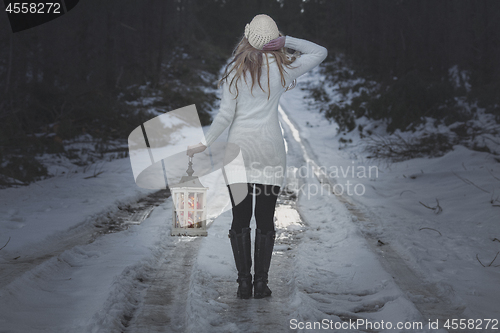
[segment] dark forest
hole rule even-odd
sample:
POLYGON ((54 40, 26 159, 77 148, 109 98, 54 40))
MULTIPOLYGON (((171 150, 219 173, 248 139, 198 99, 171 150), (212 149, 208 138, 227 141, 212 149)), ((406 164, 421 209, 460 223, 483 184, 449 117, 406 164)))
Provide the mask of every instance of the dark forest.
POLYGON ((140 85, 156 91, 164 98, 153 105, 162 112, 195 103, 205 126, 211 122, 207 111, 215 106, 215 96, 201 87, 215 88, 218 73, 242 34, 244 25, 257 13, 267 13, 277 21, 282 33, 311 40, 329 48, 329 61, 341 56, 360 75, 378 83, 371 95, 363 94, 347 107, 332 105, 325 107, 325 116, 337 121, 342 129, 351 130, 355 127, 355 119, 364 115, 374 119, 389 119, 389 130, 412 128, 424 117, 431 117, 447 123, 472 117, 454 104, 453 97, 462 97, 494 114, 500 121, 500 62, 500 2, 493 0, 342 0, 214 1, 187 0, 107 1, 85 0, 65 16, 41 26, 14 34, 10 31, 6 18, 0 22, 0 147, 1 173, 27 183, 45 173, 34 157, 41 153, 69 154, 63 143, 83 133, 90 134, 102 153, 114 150, 112 140, 124 140, 132 128, 150 117, 147 112, 136 110, 125 102, 135 100, 141 94, 140 85), (454 87, 445 79, 453 66, 468 73, 469 86, 454 87))

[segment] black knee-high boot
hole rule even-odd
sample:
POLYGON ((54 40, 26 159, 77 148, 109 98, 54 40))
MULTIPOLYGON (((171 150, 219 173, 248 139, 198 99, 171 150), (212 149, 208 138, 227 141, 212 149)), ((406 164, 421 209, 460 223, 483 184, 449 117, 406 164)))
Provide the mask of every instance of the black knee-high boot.
POLYGON ((251 247, 250 228, 242 228, 242 232, 238 234, 233 230, 229 230, 229 235, 236 266, 238 273, 238 277, 237 281, 239 284, 237 292, 237 297, 244 299, 250 298, 252 294, 252 282, 251 267, 252 263, 251 256, 251 247))
POLYGON ((256 229, 255 237, 254 266, 255 273, 254 276, 254 298, 262 298, 268 296, 272 293, 267 284, 268 282, 268 275, 275 239, 275 231, 273 230, 263 234, 260 229, 256 229))

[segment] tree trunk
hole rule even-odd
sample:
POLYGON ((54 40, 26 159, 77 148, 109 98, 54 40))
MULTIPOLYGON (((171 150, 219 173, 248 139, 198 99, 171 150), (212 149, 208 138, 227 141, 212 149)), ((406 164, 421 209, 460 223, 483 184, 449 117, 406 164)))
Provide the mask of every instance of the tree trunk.
POLYGON ((160 13, 160 25, 158 35, 158 55, 157 59, 156 70, 153 77, 154 83, 153 81, 153 86, 156 87, 161 79, 162 67, 163 58, 164 42, 165 19, 165 14, 166 16, 165 9, 166 9, 167 1, 165 0, 161 2, 160 13))
POLYGON ((9 91, 11 78, 12 68, 13 47, 13 35, 12 33, 8 35, 10 35, 9 42, 9 56, 7 66, 7 73, 5 90, 5 94, 7 94, 9 91))

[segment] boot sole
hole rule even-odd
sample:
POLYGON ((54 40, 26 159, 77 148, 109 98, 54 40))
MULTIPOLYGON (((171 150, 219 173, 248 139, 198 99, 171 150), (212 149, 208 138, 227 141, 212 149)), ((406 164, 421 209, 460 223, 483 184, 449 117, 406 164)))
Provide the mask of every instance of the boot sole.
POLYGON ((271 296, 271 294, 254 294, 254 298, 257 299, 259 299, 271 296))
POLYGON ((237 297, 241 299, 247 299, 251 298, 251 294, 237 294, 237 297))
POLYGON ((241 299, 248 299, 252 297, 253 289, 253 288, 249 290, 247 291, 249 292, 243 292, 243 293, 240 291, 237 292, 237 297, 241 299))

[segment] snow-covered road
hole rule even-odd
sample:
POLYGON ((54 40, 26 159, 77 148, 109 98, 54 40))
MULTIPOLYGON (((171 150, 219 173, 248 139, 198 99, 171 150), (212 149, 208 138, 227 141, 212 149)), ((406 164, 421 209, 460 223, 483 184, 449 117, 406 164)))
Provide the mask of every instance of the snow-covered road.
MULTIPOLYGON (((453 305, 451 300, 439 292, 435 286, 424 283, 421 274, 410 268, 403 258, 388 244, 382 242, 372 234, 364 229, 360 229, 369 247, 372 252, 378 254, 378 258, 385 270, 391 274, 397 284, 404 292, 409 297, 416 295, 421 296, 412 299, 413 303, 424 317, 434 321, 439 318, 443 324, 447 318, 459 318, 465 308, 462 306, 453 305)), ((314 154, 307 140, 300 139, 300 135, 295 134, 295 141, 298 141, 305 160, 309 159, 315 176, 320 183, 325 185, 325 194, 329 190, 333 190, 329 195, 334 195, 335 199, 343 203, 351 215, 352 222, 362 223, 369 228, 374 223, 375 217, 373 214, 367 213, 367 208, 360 203, 353 200, 345 193, 338 193, 334 185, 339 184, 333 179, 329 178, 327 172, 319 166, 316 160, 309 158, 314 154)), ((287 125, 292 129, 292 132, 299 133, 295 124, 286 114, 281 107, 281 112, 287 125)))
MULTIPOLYGON (((454 330, 428 329, 428 323, 438 319, 441 327, 448 318, 498 319, 499 291, 495 286, 500 277, 496 267, 480 267, 474 256, 495 251, 496 242, 485 242, 485 235, 496 235, 490 207, 483 207, 475 213, 481 221, 475 228, 460 219, 466 213, 460 206, 472 207, 470 203, 455 203, 444 195, 451 192, 456 200, 468 194, 470 187, 443 171, 453 161, 466 160, 465 169, 477 172, 462 175, 474 179, 479 186, 489 189, 488 176, 500 173, 498 166, 479 153, 460 147, 441 158, 410 161, 403 165, 379 167, 377 177, 335 177, 313 171, 312 166, 371 166, 359 150, 342 151, 334 127, 320 114, 308 109, 298 85, 298 89, 282 95, 280 117, 287 149, 287 189, 279 198, 276 216, 277 238, 269 275, 272 298, 241 300, 236 298, 236 270, 228 236, 232 216, 230 210, 212 217, 207 238, 170 237, 171 198, 165 193, 138 189, 134 182, 128 159, 110 161, 100 177, 87 179, 85 175, 59 176, 25 187, 0 191, 0 246, 11 240, 0 253, 0 332, 306 332, 323 331, 354 332, 444 332, 454 330), (438 217, 418 204, 419 195, 430 188, 441 195, 445 212, 438 217), (332 194, 335 184, 346 186, 349 180, 364 190, 363 195, 332 194), (134 213, 132 208, 142 198, 150 198, 150 207, 134 213), (141 224, 126 224, 125 213, 133 220, 145 218, 141 224), (115 228, 115 233, 101 232, 115 228), (483 162, 488 171, 480 170, 483 162)), ((473 204, 480 205, 489 194, 473 194, 473 204)), ((317 73, 303 78, 318 81, 317 73)), ((483 328, 479 332, 494 332, 483 328)), ((220 202, 221 207, 230 203, 220 202)))

